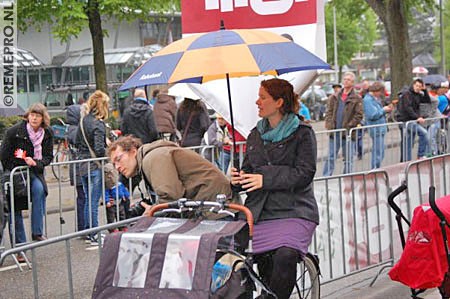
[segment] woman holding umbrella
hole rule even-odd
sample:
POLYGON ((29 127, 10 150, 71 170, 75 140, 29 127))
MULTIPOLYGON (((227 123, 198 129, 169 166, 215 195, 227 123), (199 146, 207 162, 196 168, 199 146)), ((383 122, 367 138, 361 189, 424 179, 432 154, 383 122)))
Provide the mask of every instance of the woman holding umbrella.
POLYGON ((318 209, 313 190, 313 180, 316 170, 316 141, 314 133, 311 127, 301 122, 297 114, 299 109, 298 96, 293 92, 293 87, 288 81, 281 79, 269 79, 261 82, 257 104, 261 119, 248 137, 246 154, 240 171, 233 167, 231 173, 231 181, 234 191, 246 190, 247 194, 245 205, 253 212, 255 223, 253 245, 260 274, 271 290, 280 298, 289 298, 296 281, 296 271, 298 258, 305 255, 319 220, 318 209))

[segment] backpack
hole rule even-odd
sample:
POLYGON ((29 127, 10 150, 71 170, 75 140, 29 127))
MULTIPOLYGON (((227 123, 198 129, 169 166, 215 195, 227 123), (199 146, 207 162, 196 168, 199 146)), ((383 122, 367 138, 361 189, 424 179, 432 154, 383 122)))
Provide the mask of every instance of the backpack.
POLYGON ((81 106, 79 105, 72 105, 67 108, 66 113, 66 123, 70 125, 69 126, 66 131, 66 136, 70 144, 75 145, 76 143, 76 138, 78 127, 79 122, 81 117, 81 106))
POLYGON ((104 166, 104 174, 105 188, 108 189, 112 189, 116 184, 118 180, 118 172, 115 168, 112 163, 106 163, 104 166))
POLYGON ((391 104, 392 102, 394 105, 394 109, 392 114, 394 122, 395 120, 396 122, 398 118, 401 118, 400 114, 403 112, 404 108, 404 103, 403 99, 405 94, 409 89, 409 87, 408 86, 404 86, 397 94, 398 101, 395 104, 395 98, 391 100, 391 104))

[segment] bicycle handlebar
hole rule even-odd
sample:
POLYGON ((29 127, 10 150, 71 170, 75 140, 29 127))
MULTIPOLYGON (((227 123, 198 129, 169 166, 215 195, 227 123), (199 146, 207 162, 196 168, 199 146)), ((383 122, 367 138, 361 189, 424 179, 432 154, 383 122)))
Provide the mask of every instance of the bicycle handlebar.
POLYGON ((237 210, 245 214, 247 223, 249 227, 249 237, 252 238, 253 236, 253 216, 251 212, 248 208, 244 206, 239 204, 227 203, 222 203, 210 201, 192 201, 184 199, 180 199, 173 202, 154 205, 150 208, 149 215, 151 217, 158 211, 168 209, 173 209, 177 208, 180 209, 184 207, 191 208, 199 208, 207 206, 208 207, 227 208, 237 210))

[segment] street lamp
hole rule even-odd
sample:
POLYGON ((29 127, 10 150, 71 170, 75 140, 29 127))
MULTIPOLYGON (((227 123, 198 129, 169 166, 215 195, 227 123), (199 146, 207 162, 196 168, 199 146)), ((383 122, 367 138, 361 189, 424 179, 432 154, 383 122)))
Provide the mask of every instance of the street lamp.
POLYGON ((440 21, 440 45, 441 63, 441 67, 442 73, 445 77, 446 75, 445 54, 445 48, 443 34, 443 30, 444 26, 443 21, 443 11, 442 0, 439 1, 440 21))
POLYGON ((335 76, 335 80, 337 84, 338 82, 338 59, 337 54, 338 56, 337 46, 337 42, 336 15, 336 8, 333 2, 333 27, 334 45, 334 60, 335 76))

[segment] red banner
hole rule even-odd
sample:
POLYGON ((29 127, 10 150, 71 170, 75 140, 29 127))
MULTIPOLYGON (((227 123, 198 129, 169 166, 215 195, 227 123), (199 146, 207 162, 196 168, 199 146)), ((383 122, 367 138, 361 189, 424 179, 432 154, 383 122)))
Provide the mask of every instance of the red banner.
POLYGON ((226 29, 270 28, 298 25, 313 24, 317 22, 317 15, 316 0, 182 0, 182 24, 183 34, 215 31, 220 28, 220 20, 224 21, 226 29))

